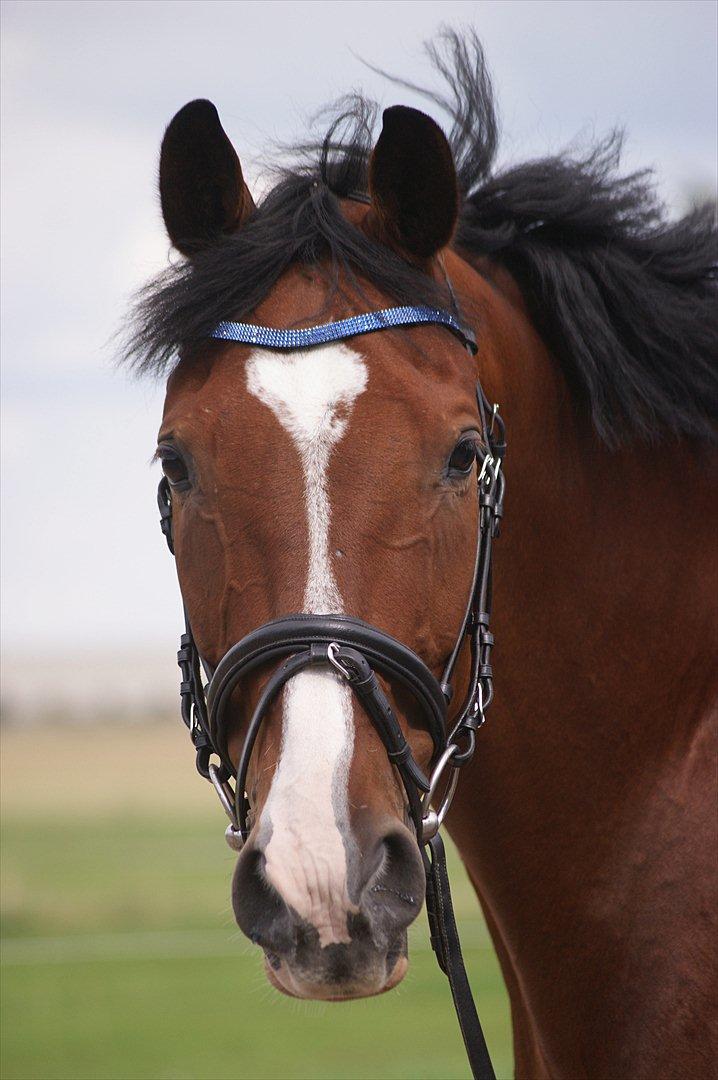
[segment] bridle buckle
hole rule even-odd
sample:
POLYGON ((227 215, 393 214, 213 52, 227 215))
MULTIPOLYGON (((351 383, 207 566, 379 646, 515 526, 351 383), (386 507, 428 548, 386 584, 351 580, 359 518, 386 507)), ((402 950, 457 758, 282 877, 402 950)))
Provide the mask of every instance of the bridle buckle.
POLYGON ((329 662, 346 681, 351 682, 356 678, 355 673, 342 663, 338 656, 340 648, 339 644, 335 642, 330 642, 326 647, 327 658, 329 662))

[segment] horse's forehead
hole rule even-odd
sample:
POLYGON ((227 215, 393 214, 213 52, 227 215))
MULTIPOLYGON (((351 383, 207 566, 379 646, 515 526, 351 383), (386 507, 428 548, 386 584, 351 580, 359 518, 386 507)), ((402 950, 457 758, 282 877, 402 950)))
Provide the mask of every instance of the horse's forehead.
POLYGON ((258 349, 249 356, 246 366, 246 385, 249 393, 267 405, 300 446, 323 435, 326 441, 333 441, 338 426, 346 427, 346 414, 356 399, 367 387, 368 377, 367 363, 362 355, 341 341, 312 349, 283 353, 275 353, 258 349))
POLYGON ((399 339, 400 331, 378 334, 287 353, 261 350, 262 358, 258 363, 251 348, 229 345, 219 349, 212 345, 207 356, 181 364, 168 381, 164 426, 178 425, 197 438, 250 439, 254 427, 265 430, 261 415, 270 401, 284 401, 284 411, 299 410, 307 423, 307 410, 323 408, 327 402, 341 410, 344 397, 356 398, 354 379, 361 378, 362 405, 347 435, 351 439, 359 427, 372 429, 373 439, 380 443, 386 424, 392 424, 393 434, 429 438, 461 412, 474 409, 472 362, 462 354, 457 359, 457 347, 444 329, 422 328, 417 332, 428 339, 434 334, 435 349, 419 352, 399 339), (260 370, 265 387, 262 393, 254 393, 260 370))

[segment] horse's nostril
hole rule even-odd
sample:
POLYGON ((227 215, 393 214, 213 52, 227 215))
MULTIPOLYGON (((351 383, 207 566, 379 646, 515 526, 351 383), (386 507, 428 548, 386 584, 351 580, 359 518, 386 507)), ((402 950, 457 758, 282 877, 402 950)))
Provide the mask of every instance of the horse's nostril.
POLYGON ((361 908, 366 917, 377 944, 381 942, 390 947, 416 917, 422 906, 425 889, 425 875, 420 853, 415 840, 407 828, 399 826, 386 833, 376 846, 374 858, 368 861, 373 868, 362 892, 361 908))
POLYGON ((285 955, 295 948, 294 921, 282 898, 267 880, 264 871, 264 857, 261 851, 248 845, 243 850, 237 863, 232 885, 232 904, 236 920, 240 928, 253 943, 262 946, 271 964, 271 956, 285 955))
POLYGON ((387 886, 379 884, 376 884, 371 887, 371 891, 376 893, 383 892, 390 893, 402 901, 411 905, 416 905, 416 898, 411 894, 393 889, 387 886))

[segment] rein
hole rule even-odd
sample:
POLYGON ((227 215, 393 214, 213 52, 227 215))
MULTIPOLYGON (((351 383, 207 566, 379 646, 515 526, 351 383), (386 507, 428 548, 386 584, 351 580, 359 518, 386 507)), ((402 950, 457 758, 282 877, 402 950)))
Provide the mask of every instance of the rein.
MULTIPOLYGON (((377 627, 347 615, 298 613, 281 617, 256 628, 229 649, 214 669, 199 655, 186 610, 179 652, 181 714, 195 747, 197 771, 213 784, 230 822, 225 833, 228 845, 239 852, 249 833, 250 804, 244 787, 256 737, 274 699, 291 678, 309 666, 331 666, 360 700, 401 778, 426 870, 426 903, 432 947, 449 983, 473 1076, 478 1080, 494 1080, 495 1076, 464 966, 451 897, 444 845, 439 833, 456 788, 460 768, 473 759, 478 731, 493 697, 491 654, 494 638, 490 631, 492 548, 503 516, 505 429, 496 404, 491 409, 479 381, 476 396, 482 442, 477 459, 478 529, 472 583, 457 639, 439 681, 415 652, 377 627), (228 705, 235 689, 258 665, 282 661, 270 676, 254 708, 236 771, 227 753, 228 705), (435 744, 429 778, 419 768, 376 673, 407 690, 435 744), (470 682, 463 702, 450 725, 449 714, 456 664, 467 639, 471 657, 470 682), (447 769, 451 770, 437 809, 432 807, 447 769)), ((371 312, 305 329, 281 329, 236 322, 220 322, 210 337, 272 349, 305 348, 394 327, 428 324, 443 325, 460 339, 472 357, 478 350, 473 333, 451 312, 422 306, 402 306, 371 312)), ((174 555, 170 482, 163 476, 158 491, 161 529, 174 555)))

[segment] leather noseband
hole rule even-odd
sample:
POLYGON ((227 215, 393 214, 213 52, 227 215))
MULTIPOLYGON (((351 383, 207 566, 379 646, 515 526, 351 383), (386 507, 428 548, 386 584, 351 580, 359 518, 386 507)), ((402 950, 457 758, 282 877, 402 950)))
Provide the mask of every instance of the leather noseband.
POLYGON ((319 615, 297 614, 270 621, 251 632, 225 654, 212 675, 207 692, 209 734, 226 767, 233 770, 227 750, 228 706, 234 689, 241 679, 262 665, 284 660, 284 664, 271 676, 260 697, 249 724, 236 773, 235 802, 238 829, 244 841, 248 835, 247 816, 249 806, 245 791, 247 773, 256 737, 267 710, 279 691, 291 677, 307 667, 332 665, 356 693, 380 736, 390 759, 400 772, 417 832, 421 831, 420 803, 416 795, 417 787, 423 794, 429 790, 429 782, 415 761, 386 695, 376 677, 375 670, 409 691, 434 744, 434 758, 444 749, 447 701, 436 678, 417 655, 396 639, 361 620, 344 615, 319 615))

